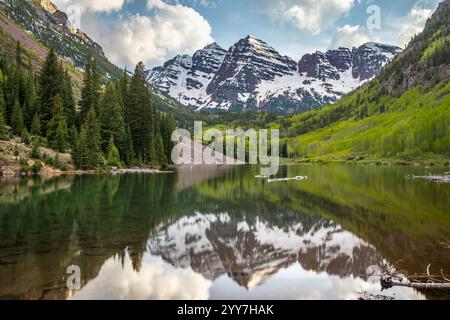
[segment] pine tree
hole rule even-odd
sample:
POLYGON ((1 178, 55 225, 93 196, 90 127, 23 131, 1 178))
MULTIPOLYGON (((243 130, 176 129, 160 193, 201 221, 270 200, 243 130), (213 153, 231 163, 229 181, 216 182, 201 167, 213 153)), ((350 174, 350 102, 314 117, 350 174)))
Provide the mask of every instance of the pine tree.
MULTIPOLYGON (((149 153, 147 161, 152 164, 158 164, 158 158, 156 146, 156 140, 153 134, 152 134, 148 144, 148 151, 149 153)), ((144 160, 145 162, 145 159, 144 160)))
POLYGON ((100 77, 99 72, 97 68, 96 61, 92 57, 88 57, 88 61, 86 65, 86 69, 84 75, 83 86, 81 94, 80 109, 80 122, 83 123, 90 109, 93 108, 98 114, 98 108, 100 85, 100 77))
POLYGON ((36 113, 33 118, 31 129, 31 134, 34 136, 41 136, 42 132, 41 130, 41 126, 40 119, 37 113, 36 113))
POLYGON ((62 101, 63 103, 65 116, 67 121, 67 125, 70 127, 75 124, 76 124, 76 105, 73 94, 72 83, 70 77, 66 69, 66 71, 64 75, 64 79, 62 95, 62 101))
POLYGON ((123 111, 114 88, 111 83, 108 83, 104 93, 102 96, 99 109, 100 109, 100 113, 99 117, 101 125, 102 149, 106 152, 108 148, 111 136, 113 136, 115 142, 122 155, 124 154, 123 150, 124 150, 123 142, 125 135, 125 126, 123 116, 123 111))
POLYGON ((121 161, 119 152, 116 146, 115 145, 113 136, 111 136, 108 147, 107 156, 107 162, 109 166, 119 167, 119 168, 123 166, 122 162, 121 161))
POLYGON ((78 131, 76 129, 72 134, 71 138, 72 142, 71 149, 71 156, 73 164, 76 168, 81 169, 83 168, 82 162, 82 153, 78 131))
POLYGON ((95 169, 103 166, 105 161, 101 151, 101 141, 100 124, 97 119, 96 114, 94 108, 91 108, 87 114, 86 119, 81 129, 78 146, 77 150, 79 158, 78 162, 81 169, 95 169))
POLYGON ((58 151, 63 153, 67 150, 68 146, 68 132, 66 119, 64 115, 64 112, 61 99, 59 96, 54 96, 54 105, 53 112, 54 116, 52 118, 48 123, 47 134, 48 142, 50 147, 58 151))
POLYGON ((39 159, 41 158, 40 147, 40 138, 38 137, 34 137, 32 143, 32 149, 30 155, 31 158, 35 159, 39 159))
POLYGON ((68 143, 68 134, 67 125, 64 118, 64 120, 63 121, 59 123, 57 129, 56 134, 55 147, 54 145, 55 150, 60 151, 58 152, 64 153, 69 148, 68 143))
POLYGON ((75 125, 71 125, 73 126, 69 129, 69 140, 70 148, 72 148, 73 149, 76 145, 78 138, 78 133, 77 129, 75 125))
POLYGON ((24 127, 24 122, 22 110, 19 104, 19 103, 18 99, 14 105, 12 114, 11 125, 13 134, 18 135, 20 135, 25 126, 24 127))
POLYGON ((124 119, 126 118, 127 110, 128 92, 129 78, 128 73, 126 68, 123 73, 119 79, 116 83, 116 90, 118 98, 122 108, 124 119))
POLYGON ((133 164, 134 160, 135 160, 135 156, 132 139, 131 135, 131 131, 128 125, 127 129, 126 127, 124 142, 123 160, 127 166, 133 164))
POLYGON ((25 95, 23 105, 23 111, 25 124, 27 128, 31 128, 34 117, 38 110, 37 109, 36 93, 35 86, 35 75, 31 71, 25 76, 24 87, 24 93, 25 95))
POLYGON ((172 134, 176 128, 176 123, 175 121, 172 117, 168 116, 163 118, 161 127, 161 134, 163 139, 163 143, 165 148, 165 154, 168 161, 168 163, 170 163, 172 148, 173 148, 172 135, 172 134))
POLYGON ((1 102, 1 99, 0 101, 0 140, 6 139, 7 138, 7 134, 6 123, 4 115, 4 107, 1 102))
POLYGON ((61 96, 63 83, 62 80, 63 76, 61 68, 56 55, 53 49, 51 49, 43 65, 40 77, 39 85, 39 98, 41 122, 43 133, 46 136, 47 125, 50 120, 53 116, 53 101, 54 97, 58 95, 61 96))
POLYGON ((164 166, 168 163, 163 141, 161 134, 157 134, 155 141, 156 156, 157 160, 157 164, 164 166))
POLYGON ((141 61, 136 67, 135 72, 131 80, 128 95, 128 99, 127 122, 130 127, 133 144, 133 147, 137 157, 142 159, 144 161, 151 161, 151 155, 152 151, 149 143, 152 139, 153 126, 152 115, 152 108, 150 104, 150 97, 148 85, 146 80, 147 76, 144 65, 141 61))
POLYGON ((21 135, 21 142, 26 145, 29 145, 31 141, 30 139, 30 135, 27 129, 26 128, 25 126, 22 130, 21 135))
POLYGON ((17 41, 16 52, 16 68, 20 68, 22 64, 22 48, 20 42, 21 41, 17 41))

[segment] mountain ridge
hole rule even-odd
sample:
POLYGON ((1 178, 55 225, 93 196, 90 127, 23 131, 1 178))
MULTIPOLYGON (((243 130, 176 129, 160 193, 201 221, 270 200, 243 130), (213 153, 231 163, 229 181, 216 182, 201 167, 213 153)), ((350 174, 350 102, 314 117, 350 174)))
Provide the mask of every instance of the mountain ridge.
POLYGON ((279 119, 271 125, 282 129, 289 143, 289 152, 291 156, 305 162, 329 160, 336 161, 365 161, 369 159, 394 160, 404 164, 417 159, 428 159, 448 165, 450 156, 450 0, 440 2, 437 10, 427 22, 423 31, 414 37, 401 54, 382 70, 379 76, 334 104, 330 106, 303 114, 279 119))
POLYGON ((287 56, 282 55, 265 42, 250 35, 237 42, 226 50, 216 43, 211 44, 191 55, 178 56, 151 70, 149 83, 157 90, 177 100, 182 104, 195 110, 205 110, 246 111, 250 110, 275 112, 280 114, 304 112, 337 101, 344 95, 376 76, 386 64, 402 51, 398 47, 370 42, 357 48, 342 48, 304 55, 298 62, 287 56), (206 61, 197 62, 195 56, 208 56, 206 61), (198 74, 191 69, 196 70, 206 66, 206 72, 198 74), (214 62, 214 67, 208 66, 210 61, 214 62))

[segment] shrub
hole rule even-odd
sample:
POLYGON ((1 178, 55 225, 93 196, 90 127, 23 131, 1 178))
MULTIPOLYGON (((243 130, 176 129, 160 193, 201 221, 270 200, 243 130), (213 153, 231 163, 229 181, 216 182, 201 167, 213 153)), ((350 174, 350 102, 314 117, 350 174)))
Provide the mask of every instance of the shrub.
POLYGON ((41 172, 42 168, 42 162, 38 160, 37 162, 36 160, 31 168, 31 170, 33 174, 39 174, 41 172))

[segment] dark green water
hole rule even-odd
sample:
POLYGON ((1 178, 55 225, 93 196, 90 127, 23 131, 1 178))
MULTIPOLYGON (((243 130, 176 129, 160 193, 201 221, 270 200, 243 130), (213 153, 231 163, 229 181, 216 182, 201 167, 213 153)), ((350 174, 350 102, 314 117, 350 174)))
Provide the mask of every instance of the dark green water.
MULTIPOLYGON (((408 174, 442 173, 443 169, 399 167, 311 166, 290 166, 281 168, 280 177, 307 175, 310 180, 274 183, 254 178, 260 173, 256 167, 216 168, 184 168, 175 174, 106 176, 62 177, 44 181, 35 179, 0 182, 0 299, 328 299, 356 299, 365 294, 381 294, 379 282, 370 273, 394 265, 405 274, 424 273, 430 263, 430 273, 439 274, 441 269, 450 274, 450 250, 442 244, 450 242, 450 185, 407 179, 408 174), (67 267, 77 265, 81 272, 81 290, 67 289, 67 267)), ((395 288, 381 293, 395 299, 434 299, 449 298, 450 294, 395 288)))

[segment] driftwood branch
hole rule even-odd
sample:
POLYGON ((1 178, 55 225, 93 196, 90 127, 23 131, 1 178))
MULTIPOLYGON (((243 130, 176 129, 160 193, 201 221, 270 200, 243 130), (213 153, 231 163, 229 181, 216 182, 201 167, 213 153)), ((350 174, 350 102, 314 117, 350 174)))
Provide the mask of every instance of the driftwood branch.
POLYGON ((412 282, 406 279, 396 279, 388 275, 381 277, 381 284, 383 289, 388 289, 394 287, 406 287, 418 289, 431 290, 450 290, 450 283, 440 283, 428 282, 424 283, 418 282, 412 282))
POLYGON ((446 173, 443 175, 435 175, 421 176, 409 175, 408 177, 411 179, 420 179, 435 182, 446 183, 450 183, 450 173, 446 173))
MULTIPOLYGON (((382 273, 380 277, 381 285, 383 289, 388 289, 394 287, 406 287, 424 290, 450 290, 450 280, 444 273, 442 269, 440 271, 440 276, 433 276, 430 271, 431 265, 430 263, 426 270, 426 274, 420 276, 416 275, 413 277, 408 277, 407 272, 399 272, 395 270, 395 266, 391 266, 385 269, 382 273), (419 280, 423 279, 423 281, 419 280)), ((443 247, 450 250, 450 245, 447 243, 442 243, 443 247)))

